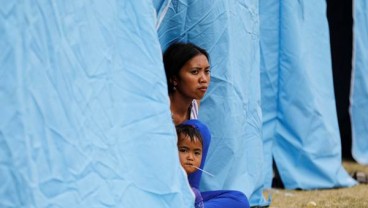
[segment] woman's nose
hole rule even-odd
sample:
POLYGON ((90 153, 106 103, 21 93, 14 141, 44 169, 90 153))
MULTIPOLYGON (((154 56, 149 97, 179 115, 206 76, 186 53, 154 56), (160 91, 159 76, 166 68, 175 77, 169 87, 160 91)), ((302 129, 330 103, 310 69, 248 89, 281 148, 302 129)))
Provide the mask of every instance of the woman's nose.
POLYGON ((202 73, 199 80, 201 83, 207 83, 209 78, 206 74, 202 73))

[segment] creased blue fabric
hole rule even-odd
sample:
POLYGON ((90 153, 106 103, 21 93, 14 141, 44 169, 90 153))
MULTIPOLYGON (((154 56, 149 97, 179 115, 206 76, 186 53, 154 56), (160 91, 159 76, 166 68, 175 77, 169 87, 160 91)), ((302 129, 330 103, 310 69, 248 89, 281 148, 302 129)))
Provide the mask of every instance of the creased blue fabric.
POLYGON ((0 207, 149 207, 184 208, 193 207, 194 197, 188 184, 186 175, 180 166, 177 150, 175 129, 171 120, 166 82, 162 61, 162 53, 156 30, 156 15, 153 4, 144 0, 72 1, 54 1, 35 0, 31 1, 1 1, 0 14, 0 188, 0 207))
POLYGON ((273 157, 272 150, 274 143, 274 139, 276 131, 276 127, 278 116, 278 108, 279 72, 279 58, 280 38, 279 34, 280 24, 280 5, 279 1, 260 0, 259 6, 260 14, 260 61, 261 94, 262 114, 262 119, 263 123, 262 128, 264 163, 263 169, 265 176, 265 182, 264 180, 265 187, 270 188, 272 184, 273 172, 273 157))
MULTIPOLYGON (((326 2, 314 0, 305 0, 303 1, 281 1, 277 4, 266 1, 261 1, 261 20, 266 23, 261 26, 262 100, 263 104, 264 132, 265 151, 271 151, 279 171, 282 181, 287 189, 312 189, 351 186, 357 183, 345 172, 341 162, 341 148, 333 88, 328 27, 326 13, 326 2), (271 25, 271 21, 278 17, 279 21, 278 25, 271 25)), ((265 166, 267 176, 265 183, 269 187, 272 175, 269 170, 269 166, 265 166)), ((267 164, 271 165, 271 156, 267 155, 267 164)))
POLYGON ((357 162, 367 165, 368 163, 368 34, 368 1, 354 1, 354 19, 353 34, 354 38, 353 65, 353 69, 350 102, 350 110, 352 129, 352 155, 357 162))

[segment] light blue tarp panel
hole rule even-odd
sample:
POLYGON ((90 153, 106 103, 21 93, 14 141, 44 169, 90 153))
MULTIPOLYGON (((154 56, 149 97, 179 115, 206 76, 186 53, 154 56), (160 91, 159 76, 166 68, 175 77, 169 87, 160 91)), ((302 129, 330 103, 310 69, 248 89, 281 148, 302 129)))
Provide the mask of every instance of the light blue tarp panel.
POLYGON ((162 62, 162 54, 156 31, 156 13, 153 4, 142 0, 112 0, 104 1, 2 1, 0 9, 0 179, 0 207, 149 207, 184 208, 193 207, 194 197, 189 187, 186 176, 179 163, 176 145, 176 135, 170 116, 166 82, 162 62))
POLYGON ((258 1, 244 1, 236 0, 228 1, 206 0, 173 0, 171 5, 159 29, 160 42, 165 49, 172 41, 187 41, 195 43, 209 51, 211 68, 211 83, 208 91, 201 103, 199 118, 208 125, 212 134, 212 140, 207 159, 205 169, 215 175, 214 177, 202 175, 201 190, 207 190, 230 189, 244 192, 250 200, 251 205, 262 205, 267 204, 262 195, 264 178, 263 173, 263 151, 261 134, 262 122, 260 99, 260 70, 259 47, 259 28, 258 1))
MULTIPOLYGON (((282 180, 286 188, 291 189, 299 188, 304 189, 329 188, 354 185, 355 181, 346 173, 341 164, 341 149, 333 89, 328 26, 326 15, 326 2, 317 0, 305 0, 301 1, 280 1, 278 10, 276 5, 262 1, 261 17, 264 22, 271 21, 279 15, 279 33, 275 33, 275 26, 261 26, 262 64, 262 93, 264 94, 262 102, 270 101, 271 104, 263 104, 265 123, 264 127, 266 144, 272 144, 272 152, 282 180), (270 141, 274 131, 273 144, 270 141), (277 108, 277 119, 274 111, 277 108), (271 40, 273 37, 278 43, 271 40), (279 13, 273 15, 267 13, 279 13), (277 96, 271 95, 276 92, 277 96)), ((269 170, 266 168, 267 176, 270 177, 269 170)), ((266 182, 271 180, 267 178, 266 182)))
POLYGON ((368 2, 356 0, 354 2, 354 34, 353 68, 350 105, 350 109, 352 128, 352 155, 356 161, 362 164, 368 164, 368 2))
POLYGON ((280 26, 279 7, 280 5, 278 1, 260 0, 259 7, 260 23, 260 48, 261 68, 260 66, 261 74, 261 96, 263 123, 263 131, 264 157, 264 161, 265 187, 270 188, 272 184, 273 173, 272 164, 272 149, 274 141, 276 127, 278 114, 278 108, 277 99, 278 95, 279 51, 279 30, 280 26))

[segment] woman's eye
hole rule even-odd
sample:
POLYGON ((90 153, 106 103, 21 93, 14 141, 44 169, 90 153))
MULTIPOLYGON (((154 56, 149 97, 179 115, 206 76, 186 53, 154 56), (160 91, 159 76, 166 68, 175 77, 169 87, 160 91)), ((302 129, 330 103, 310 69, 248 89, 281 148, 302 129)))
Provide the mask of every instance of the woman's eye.
POLYGON ((199 70, 193 70, 192 69, 191 74, 193 74, 195 75, 199 73, 199 70))
POLYGON ((212 71, 210 69, 206 69, 205 72, 207 74, 208 74, 212 71))

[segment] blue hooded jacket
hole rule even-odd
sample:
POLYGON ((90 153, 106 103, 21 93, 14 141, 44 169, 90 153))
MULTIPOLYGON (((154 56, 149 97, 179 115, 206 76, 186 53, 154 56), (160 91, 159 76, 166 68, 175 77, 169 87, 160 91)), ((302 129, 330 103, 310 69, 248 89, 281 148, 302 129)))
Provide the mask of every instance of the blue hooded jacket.
MULTIPOLYGON (((211 140, 211 135, 209 130, 207 126, 198 120, 192 119, 193 120, 188 120, 181 124, 188 125, 190 125, 196 127, 194 128, 198 129, 202 137, 203 142, 202 153, 202 158, 200 168, 203 169, 204 169, 205 162, 207 154, 211 140)), ((202 174, 202 171, 196 171, 193 173, 188 175, 188 179, 191 186, 196 188, 199 189, 199 186, 202 174)))
MULTIPOLYGON (((237 208, 249 208, 249 202, 246 196, 242 193, 238 191, 230 190, 223 190, 209 191, 197 193, 196 189, 199 190, 199 186, 202 174, 202 171, 196 171, 188 176, 189 183, 196 195, 196 207, 203 207, 203 206, 197 206, 197 204, 202 204, 202 199, 204 204, 204 207, 208 208, 226 207, 237 208)), ((200 168, 204 169, 206 158, 211 140, 211 135, 209 130, 207 126, 198 120, 192 119, 193 120, 188 120, 181 124, 186 125, 190 125, 198 129, 202 137, 202 158, 200 168)))

